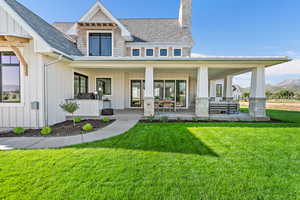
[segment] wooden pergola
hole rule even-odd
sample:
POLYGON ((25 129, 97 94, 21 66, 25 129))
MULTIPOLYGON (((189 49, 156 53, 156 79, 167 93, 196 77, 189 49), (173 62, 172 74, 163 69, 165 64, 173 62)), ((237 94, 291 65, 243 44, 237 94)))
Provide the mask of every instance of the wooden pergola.
POLYGON ((16 56, 19 60, 21 65, 24 69, 24 72, 25 76, 28 76, 28 65, 22 54, 19 49, 19 47, 24 47, 25 45, 25 44, 29 43, 29 42, 31 38, 26 36, 13 35, 1 34, 0 35, 0 47, 9 47, 14 52, 16 56))

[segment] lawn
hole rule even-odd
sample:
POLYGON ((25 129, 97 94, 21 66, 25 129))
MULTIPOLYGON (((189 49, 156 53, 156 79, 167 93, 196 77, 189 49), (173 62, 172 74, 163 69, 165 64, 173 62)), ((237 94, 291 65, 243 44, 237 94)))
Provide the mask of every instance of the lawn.
MULTIPOLYGON (((161 123, 152 124, 140 123, 123 135, 121 135, 107 140, 60 149, 42 150, 21 150, 0 152, 0 199, 90 199, 127 200, 160 199, 233 200, 295 200, 300 199, 300 123, 259 123, 255 124, 245 123, 161 123)), ((270 114, 282 119, 299 122, 300 113, 274 112, 270 110, 270 114)))

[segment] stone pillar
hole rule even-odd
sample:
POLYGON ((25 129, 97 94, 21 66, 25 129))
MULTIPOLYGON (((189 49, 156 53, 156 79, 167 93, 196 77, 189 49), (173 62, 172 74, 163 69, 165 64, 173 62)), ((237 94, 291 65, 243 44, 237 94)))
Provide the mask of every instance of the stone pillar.
POLYGON ((267 120, 268 118, 266 114, 266 104, 265 85, 265 68, 263 67, 258 67, 252 70, 251 85, 250 91, 249 106, 249 113, 251 117, 255 120, 267 120))
POLYGON ((233 91, 232 86, 233 78, 230 74, 228 77, 227 75, 224 79, 224 93, 223 91, 224 99, 227 101, 232 101, 233 99, 233 91))
POLYGON ((204 67, 204 66, 198 68, 197 77, 197 86, 196 105, 196 113, 195 111, 196 116, 201 117, 199 118, 207 119, 209 116, 209 105, 208 86, 208 67, 204 67))
POLYGON ((149 116, 153 116, 155 115, 154 108, 154 68, 150 66, 147 66, 145 69, 145 88, 144 105, 144 116, 148 117, 149 116))

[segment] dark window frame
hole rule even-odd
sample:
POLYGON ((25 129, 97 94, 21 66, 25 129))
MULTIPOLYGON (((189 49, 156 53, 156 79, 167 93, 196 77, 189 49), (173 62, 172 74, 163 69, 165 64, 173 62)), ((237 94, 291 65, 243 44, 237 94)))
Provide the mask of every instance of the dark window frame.
POLYGON ((141 55, 141 49, 137 48, 133 48, 132 51, 132 56, 135 57, 140 57, 141 55), (138 51, 138 55, 135 55, 135 51, 138 51))
POLYGON ((2 64, 2 55, 5 54, 10 54, 10 56, 16 56, 14 52, 10 51, 1 51, 0 54, 0 103, 8 104, 13 103, 21 103, 22 96, 21 77, 21 69, 19 60, 18 63, 10 64, 6 63, 2 64), (18 67, 19 69, 19 84, 20 100, 18 101, 3 101, 2 92, 3 94, 3 84, 2 75, 3 71, 2 68, 5 67, 18 67))
POLYGON ((105 91, 105 88, 103 88, 103 95, 106 96, 112 96, 112 78, 103 78, 97 77, 96 80, 96 88, 98 91, 98 80, 109 80, 110 82, 109 81, 110 85, 110 91, 109 92, 105 91))
POLYGON ((81 88, 82 88, 81 85, 81 81, 80 77, 84 77, 86 79, 85 82, 86 87, 85 88, 87 94, 89 91, 88 89, 89 77, 80 73, 74 72, 74 82, 75 80, 75 76, 78 76, 79 78, 79 86, 78 84, 79 93, 77 94, 75 94, 75 81, 74 84, 74 96, 80 95, 79 94, 85 94, 83 93, 82 93, 81 88))
POLYGON ((182 55, 182 49, 180 48, 174 48, 173 51, 173 56, 176 57, 181 57, 182 55), (180 51, 180 55, 175 55, 175 52, 179 50, 180 51))
POLYGON ((161 48, 159 51, 159 56, 162 57, 168 57, 169 56, 169 52, 167 48, 161 48), (162 55, 162 51, 166 51, 166 55, 162 55))
POLYGON ((113 56, 113 33, 111 32, 88 32, 88 56, 106 56, 110 57, 113 56), (101 40, 101 37, 108 37, 104 35, 110 35, 110 50, 109 55, 104 55, 104 52, 101 51, 102 47, 102 42, 104 42, 105 41, 101 40), (97 55, 93 55, 92 47, 92 38, 94 34, 94 37, 98 37, 95 35, 98 35, 99 39, 99 44, 95 44, 95 45, 99 45, 99 49, 98 50, 97 55))
POLYGON ((146 49, 145 55, 147 56, 145 57, 154 57, 154 49, 153 49, 149 48, 151 49, 146 49), (148 51, 151 51, 152 53, 152 55, 148 55, 148 51))

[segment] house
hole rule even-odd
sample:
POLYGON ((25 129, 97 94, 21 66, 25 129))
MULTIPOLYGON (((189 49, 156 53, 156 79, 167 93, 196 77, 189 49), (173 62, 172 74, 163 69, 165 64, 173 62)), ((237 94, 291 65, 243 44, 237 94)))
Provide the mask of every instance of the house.
POLYGON ((265 106, 265 68, 289 61, 288 57, 212 57, 192 58, 191 53, 194 43, 192 36, 192 0, 180 0, 179 17, 174 19, 118 19, 98 0, 77 22, 58 22, 51 25, 15 0, 0 0, 0 71, 2 79, 0 85, 0 127, 31 127, 36 128, 61 122, 66 119, 66 115, 58 105, 69 99, 80 102, 80 110, 78 114, 85 116, 97 116, 108 101, 112 108, 120 110, 132 109, 142 111, 145 116, 151 116, 156 114, 156 109, 168 104, 174 107, 174 112, 190 111, 197 117, 207 119, 210 115, 210 104, 212 100, 210 96, 213 81, 221 79, 225 80, 223 97, 226 101, 232 99, 232 76, 248 72, 252 72, 250 107, 249 118, 254 119, 266 119, 265 106), (89 93, 104 97, 101 99, 77 99, 80 95, 89 93))

